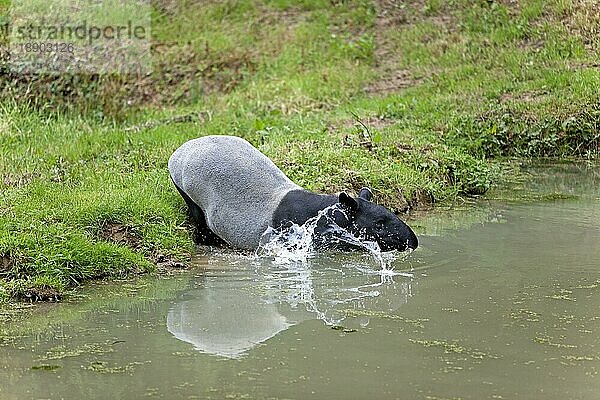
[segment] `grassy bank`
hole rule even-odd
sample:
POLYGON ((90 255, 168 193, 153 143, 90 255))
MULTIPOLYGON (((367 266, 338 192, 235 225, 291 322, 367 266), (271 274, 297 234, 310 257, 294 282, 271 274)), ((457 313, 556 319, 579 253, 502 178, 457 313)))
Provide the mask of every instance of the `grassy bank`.
MULTIPOLYGON (((506 157, 598 157, 600 140, 600 16, 596 2, 588 0, 527 1, 405 1, 240 1, 183 3, 173 0, 153 4, 153 73, 147 76, 79 75, 16 75, 1 64, 0 89, 0 298, 57 298, 86 280, 145 272, 183 262, 193 246, 183 204, 170 182, 165 165, 170 154, 184 141, 205 134, 230 134, 244 137, 266 154, 297 183, 314 191, 333 192, 372 186, 379 202, 399 212, 453 202, 459 196, 481 195, 501 179, 506 157)), ((7 14, 10 3, 0 0, 0 14, 7 14)))

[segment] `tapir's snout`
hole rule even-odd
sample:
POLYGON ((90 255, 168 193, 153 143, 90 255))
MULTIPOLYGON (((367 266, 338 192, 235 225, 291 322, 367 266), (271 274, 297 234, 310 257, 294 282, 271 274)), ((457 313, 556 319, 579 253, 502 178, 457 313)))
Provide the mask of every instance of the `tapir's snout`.
POLYGON ((413 230, 401 221, 401 226, 399 230, 395 233, 387 236, 381 237, 377 240, 380 246, 381 250, 386 251, 396 250, 401 251, 405 251, 409 249, 413 250, 418 247, 418 239, 413 230))
POLYGON ((407 248, 410 249, 414 250, 415 249, 418 247, 418 239, 414 232, 413 233, 412 229, 408 228, 409 232, 409 237, 407 241, 407 248))
POLYGON ((409 249, 413 250, 418 247, 418 239, 416 235, 412 229, 400 219, 399 234, 397 237, 400 239, 396 242, 395 250, 404 251, 409 249))
POLYGON ((406 225, 403 233, 400 240, 395 249, 400 251, 404 251, 409 249, 413 250, 418 247, 418 239, 414 232, 413 232, 411 228, 406 225))

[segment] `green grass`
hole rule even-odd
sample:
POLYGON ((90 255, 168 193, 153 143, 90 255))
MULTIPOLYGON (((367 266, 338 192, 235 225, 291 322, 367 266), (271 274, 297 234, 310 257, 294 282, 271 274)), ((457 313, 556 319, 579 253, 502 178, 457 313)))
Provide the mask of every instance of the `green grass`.
MULTIPOLYGON (((502 179, 506 157, 598 157, 600 138, 599 18, 588 1, 563 0, 552 3, 530 0, 511 6, 495 1, 410 1, 391 7, 391 2, 250 0, 188 4, 176 0, 156 2, 153 11, 154 72, 147 76, 83 75, 14 75, 1 64, 0 93, 0 298, 49 297, 61 294, 89 279, 118 277, 155 270, 157 255, 183 260, 194 249, 183 203, 170 182, 166 166, 168 157, 183 141, 206 134, 241 135, 270 157, 289 177, 305 188, 321 192, 353 191, 371 185, 379 202, 397 211, 434 204, 449 204, 459 196, 482 194, 502 179), (123 242, 107 235, 106 226, 119 225, 137 239, 123 242), (185 122, 173 122, 183 114, 185 122)), ((5 20, 11 3, 0 0, 0 24, 5 20)))

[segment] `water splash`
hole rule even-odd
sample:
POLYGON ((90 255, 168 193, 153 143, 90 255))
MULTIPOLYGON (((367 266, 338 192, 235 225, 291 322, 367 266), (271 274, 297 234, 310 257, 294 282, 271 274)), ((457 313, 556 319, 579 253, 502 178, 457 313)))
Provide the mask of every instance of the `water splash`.
POLYGON ((380 268, 376 270, 365 267, 364 272, 390 276, 397 275, 412 277, 411 273, 395 271, 392 266, 392 262, 400 258, 404 259, 412 250, 402 253, 395 251, 383 252, 377 242, 358 237, 338 225, 332 216, 336 212, 345 213, 335 205, 333 205, 320 211, 318 215, 308 220, 303 225, 293 224, 281 229, 269 227, 262 235, 259 246, 255 254, 259 258, 272 258, 275 264, 284 265, 295 263, 306 263, 320 251, 339 248, 351 249, 364 252, 371 255, 380 268), (326 227, 323 234, 315 235, 316 226, 326 227))
MULTIPOLYGON (((377 242, 358 237, 335 223, 334 215, 345 212, 334 205, 321 210, 318 214, 301 225, 291 224, 281 229, 268 228, 261 237, 260 244, 255 254, 258 263, 256 272, 267 292, 263 299, 267 304, 288 304, 293 310, 301 307, 328 325, 337 325, 346 319, 345 307, 356 307, 375 300, 388 287, 394 284, 393 277, 398 276, 413 278, 413 274, 408 272, 395 271, 392 263, 397 260, 404 260, 410 252, 401 253, 397 251, 383 252, 377 242), (355 250, 362 254, 361 261, 356 262, 356 251, 351 262, 342 263, 341 268, 333 269, 329 266, 338 263, 332 258, 345 258, 344 253, 329 251, 341 248, 355 250), (375 281, 370 280, 359 285, 348 285, 348 279, 354 279, 357 275, 364 276, 374 275, 380 277, 375 281), (324 281, 333 283, 324 287, 319 283, 324 281), (330 281, 332 277, 336 277, 334 282, 330 281), (268 264, 263 262, 270 258, 268 264)), ((410 285, 410 281, 403 284, 410 285)))
MULTIPOLYGON (((396 283, 394 274, 377 273, 375 269, 365 266, 363 261, 357 259, 356 254, 351 255, 347 254, 340 257, 320 255, 312 258, 305 263, 293 262, 281 265, 263 260, 255 265, 256 282, 263 288, 261 299, 265 304, 287 305, 292 310, 304 310, 328 325, 338 325, 348 317, 348 309, 369 308, 375 304, 388 302, 392 299, 402 304, 407 302, 411 294, 412 279, 402 279, 396 283), (400 296, 378 298, 388 291, 397 292, 400 296)), ((397 308, 380 304, 378 308, 397 308)), ((369 255, 365 254, 363 259, 368 259, 369 255)))

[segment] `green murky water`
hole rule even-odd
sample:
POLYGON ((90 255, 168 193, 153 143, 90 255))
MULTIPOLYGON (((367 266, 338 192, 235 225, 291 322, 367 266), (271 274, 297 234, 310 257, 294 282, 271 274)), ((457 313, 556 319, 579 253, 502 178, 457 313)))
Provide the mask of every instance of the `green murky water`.
POLYGON ((152 397, 174 399, 244 399, 248 398, 313 399, 596 399, 600 398, 600 168, 564 166, 535 171, 534 189, 542 193, 563 193, 577 197, 529 204, 499 204, 490 202, 468 212, 421 220, 421 246, 416 252, 391 262, 396 271, 412 272, 412 276, 375 273, 379 265, 371 256, 356 254, 330 254, 311 259, 307 264, 277 265, 269 261, 223 253, 199 256, 194 269, 168 278, 152 278, 90 288, 83 299, 35 308, 24 317, 11 317, 2 322, 0 348, 0 399, 103 399, 152 397))

